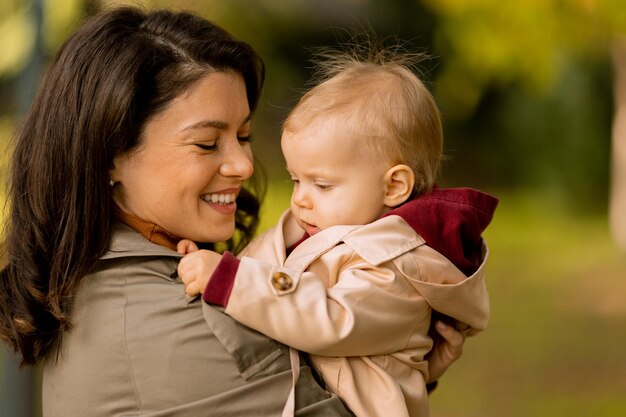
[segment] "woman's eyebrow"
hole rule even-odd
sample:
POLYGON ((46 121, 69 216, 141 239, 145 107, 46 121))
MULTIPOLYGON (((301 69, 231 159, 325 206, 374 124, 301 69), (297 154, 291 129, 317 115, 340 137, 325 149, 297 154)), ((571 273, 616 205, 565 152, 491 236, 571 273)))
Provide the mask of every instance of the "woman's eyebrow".
POLYGON ((182 132, 189 130, 207 128, 216 128, 222 130, 226 130, 229 128, 229 124, 225 122, 221 121, 209 120, 205 120, 191 124, 181 129, 181 133, 182 132))
MULTIPOLYGON (((203 120, 189 125, 183 128, 181 131, 182 132, 189 130, 207 128, 216 128, 220 130, 226 130, 229 128, 229 124, 227 122, 216 120, 203 120)), ((251 118, 251 114, 248 114, 242 123, 243 125, 249 122, 251 118)))

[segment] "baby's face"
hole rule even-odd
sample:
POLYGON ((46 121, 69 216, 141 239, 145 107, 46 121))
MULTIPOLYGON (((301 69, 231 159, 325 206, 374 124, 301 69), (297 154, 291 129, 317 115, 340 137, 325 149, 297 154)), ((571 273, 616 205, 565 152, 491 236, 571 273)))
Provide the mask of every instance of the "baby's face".
POLYGON ((282 137, 281 146, 294 186, 291 201, 291 209, 297 221, 310 235, 334 225, 357 225, 370 223, 382 215, 387 209, 383 202, 386 188, 384 176, 389 166, 364 146, 359 139, 345 137, 345 132, 334 118, 321 124, 315 122, 297 132, 285 132, 282 137))

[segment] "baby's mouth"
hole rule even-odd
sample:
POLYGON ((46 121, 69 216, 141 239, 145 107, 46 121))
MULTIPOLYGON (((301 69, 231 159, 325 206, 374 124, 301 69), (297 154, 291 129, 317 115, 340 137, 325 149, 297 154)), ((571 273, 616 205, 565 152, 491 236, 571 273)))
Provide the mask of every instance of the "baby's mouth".
POLYGON ((317 226, 311 225, 307 223, 305 223, 305 227, 306 233, 310 236, 312 236, 319 232, 320 230, 317 226))

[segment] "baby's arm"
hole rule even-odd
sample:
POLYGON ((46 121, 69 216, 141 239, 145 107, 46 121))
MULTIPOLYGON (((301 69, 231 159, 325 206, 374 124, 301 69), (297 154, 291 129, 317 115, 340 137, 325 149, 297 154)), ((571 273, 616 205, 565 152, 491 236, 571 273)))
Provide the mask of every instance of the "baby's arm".
POLYGON ((408 288, 404 278, 395 276, 384 268, 360 267, 344 269, 340 274, 338 284, 327 289, 322 278, 312 272, 301 273, 244 256, 241 260, 231 285, 218 282, 229 278, 216 273, 203 296, 204 300, 213 304, 225 306, 225 312, 240 322, 294 348, 319 355, 336 356, 374 355, 394 352, 404 348, 408 339, 415 330, 416 322, 425 314, 422 303, 416 300, 417 294, 412 288, 408 288), (226 297, 216 289, 222 287, 230 291, 226 297))
POLYGON ((456 271, 460 278, 463 274, 446 262, 435 262, 445 258, 426 247, 418 269, 412 253, 406 253, 389 262, 374 266, 355 258, 345 261, 340 271, 320 269, 321 277, 310 271, 301 272, 246 257, 242 258, 231 278, 224 274, 216 274, 203 296, 205 302, 225 306, 225 312, 240 322, 294 348, 322 356, 365 356, 390 353, 405 349, 410 338, 426 333, 427 329, 418 330, 417 325, 428 326, 430 322, 428 305, 450 303, 448 315, 455 316, 477 329, 483 328, 487 315, 482 274, 451 284, 436 277, 456 271), (337 275, 337 284, 328 289, 328 273, 337 275), (422 282, 422 271, 436 282, 422 282), (462 306, 462 311, 449 310, 456 305, 462 306), (395 269, 402 264, 402 273, 395 269))

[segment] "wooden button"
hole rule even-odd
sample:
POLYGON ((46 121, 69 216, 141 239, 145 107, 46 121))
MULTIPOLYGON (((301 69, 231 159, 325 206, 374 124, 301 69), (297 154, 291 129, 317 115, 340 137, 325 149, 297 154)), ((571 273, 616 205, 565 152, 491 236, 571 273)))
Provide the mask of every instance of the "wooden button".
POLYGON ((293 284, 292 278, 288 275, 282 272, 275 272, 272 277, 272 283, 275 289, 279 291, 286 291, 292 288, 293 284))

